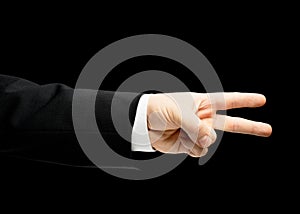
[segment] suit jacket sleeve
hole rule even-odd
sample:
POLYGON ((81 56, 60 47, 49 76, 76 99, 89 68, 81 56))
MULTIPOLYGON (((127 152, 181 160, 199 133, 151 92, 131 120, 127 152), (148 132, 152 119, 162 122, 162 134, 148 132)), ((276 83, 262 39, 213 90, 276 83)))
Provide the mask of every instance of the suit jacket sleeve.
MULTIPOLYGON (((72 109, 73 89, 65 85, 56 83, 45 85, 40 85, 20 78, 3 75, 0 75, 0 135, 1 139, 0 144, 0 155, 9 155, 25 157, 50 161, 82 165, 91 164, 83 153, 76 139, 73 126, 72 117, 72 109)), ((124 105, 130 105, 128 116, 132 124, 133 123, 138 102, 141 95, 134 93, 129 93, 102 91, 98 91, 95 105, 97 122, 103 137, 110 147, 120 154, 129 157, 131 154, 130 143, 121 138, 116 131, 110 116, 111 104, 113 96, 116 98, 120 108, 124 105)), ((130 130, 132 127, 124 127, 130 130)))

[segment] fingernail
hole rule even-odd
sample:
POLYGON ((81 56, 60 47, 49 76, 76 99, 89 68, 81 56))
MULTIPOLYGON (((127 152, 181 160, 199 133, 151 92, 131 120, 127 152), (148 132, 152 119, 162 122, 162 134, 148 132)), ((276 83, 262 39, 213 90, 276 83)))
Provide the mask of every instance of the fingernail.
POLYGON ((200 146, 204 148, 208 147, 211 143, 212 140, 207 136, 203 136, 205 137, 202 137, 199 141, 200 146))
POLYGON ((205 156, 208 152, 208 149, 206 148, 204 149, 203 150, 201 154, 201 157, 205 156))

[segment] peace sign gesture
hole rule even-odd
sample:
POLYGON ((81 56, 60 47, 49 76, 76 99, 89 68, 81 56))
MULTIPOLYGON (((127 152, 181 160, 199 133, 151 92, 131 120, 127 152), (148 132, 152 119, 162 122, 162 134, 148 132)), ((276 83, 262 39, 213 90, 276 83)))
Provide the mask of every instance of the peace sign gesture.
POLYGON ((224 130, 223 131, 261 136, 265 137, 270 136, 272 129, 269 124, 249 120, 242 118, 229 116, 218 114, 218 110, 223 110, 248 107, 259 107, 265 105, 266 99, 262 94, 246 93, 190 93, 173 93, 157 94, 151 95, 148 102, 147 117, 149 135, 152 146, 157 150, 166 153, 186 153, 195 157, 200 157, 206 154, 210 145, 215 142, 217 136, 214 129, 224 130))

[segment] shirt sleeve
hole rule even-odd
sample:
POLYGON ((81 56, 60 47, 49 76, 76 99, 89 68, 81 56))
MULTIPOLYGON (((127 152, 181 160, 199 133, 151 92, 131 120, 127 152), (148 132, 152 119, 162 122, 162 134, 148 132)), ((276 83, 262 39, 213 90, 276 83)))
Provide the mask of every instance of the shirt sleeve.
POLYGON ((147 108, 149 97, 152 95, 148 94, 144 94, 140 99, 137 107, 136 114, 132 131, 131 150, 134 151, 149 152, 153 152, 156 151, 152 148, 149 136, 147 122, 147 108))

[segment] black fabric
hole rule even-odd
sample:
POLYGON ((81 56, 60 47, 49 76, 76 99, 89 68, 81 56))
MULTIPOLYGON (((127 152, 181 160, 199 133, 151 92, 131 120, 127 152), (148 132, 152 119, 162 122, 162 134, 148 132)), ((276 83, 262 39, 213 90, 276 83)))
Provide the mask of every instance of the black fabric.
MULTIPOLYGON (((77 141, 74 131, 72 119, 72 109, 73 89, 65 85, 56 83, 45 85, 40 85, 20 78, 4 75, 0 75, 0 154, 25 157, 50 161, 82 165, 91 164, 82 151, 77 141)), ((98 91, 95 107, 97 123, 103 136, 111 147, 119 153, 127 156, 131 153, 130 143, 124 141, 118 134, 114 128, 110 115, 112 97, 117 94, 116 98, 120 104, 121 109, 123 104, 129 104, 130 108, 128 114, 123 116, 130 116, 130 121, 134 121, 137 104, 141 95, 133 93, 123 93, 104 91, 98 91)), ((131 127, 123 127, 128 129, 128 133, 131 132, 131 127)))
POLYGON ((125 92, 115 92, 99 91, 98 95, 96 99, 96 107, 95 109, 98 127, 104 139, 112 149, 121 155, 132 159, 131 144, 128 140, 131 140, 132 128, 135 118, 136 110, 141 94, 125 92), (121 129, 124 136, 120 136, 118 133, 112 120, 111 110, 112 108, 112 100, 114 97, 114 110, 115 116, 118 120, 118 123, 121 129), (128 116, 131 124, 127 124, 128 116), (128 107, 128 111, 123 108, 128 107))
POLYGON ((138 104, 138 103, 140 99, 143 94, 142 92, 141 94, 137 95, 133 100, 130 106, 129 117, 131 125, 133 126, 135 117, 138 104))
POLYGON ((142 93, 141 93, 135 97, 130 106, 129 118, 130 118, 131 125, 133 126, 135 117, 138 104, 138 103, 140 99, 143 94, 154 94, 161 93, 160 91, 154 90, 148 90, 146 91, 142 93))

